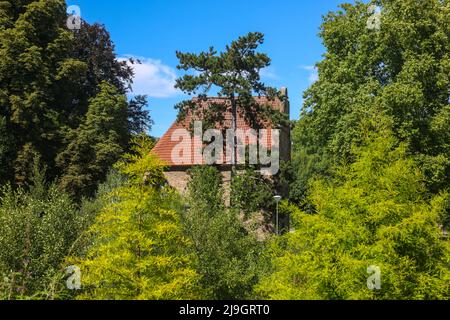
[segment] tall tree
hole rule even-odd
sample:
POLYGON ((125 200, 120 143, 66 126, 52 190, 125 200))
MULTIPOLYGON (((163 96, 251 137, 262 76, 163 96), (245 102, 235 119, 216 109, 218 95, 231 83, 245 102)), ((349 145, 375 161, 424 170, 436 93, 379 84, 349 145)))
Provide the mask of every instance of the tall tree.
MULTIPOLYGON (((80 30, 69 31, 66 26, 67 15, 65 0, 34 0, 32 1, 0 1, 0 130, 5 133, 0 140, 0 160, 3 165, 0 174, 0 184, 9 181, 19 185, 24 185, 31 176, 33 160, 37 155, 46 166, 48 179, 54 180, 59 178, 61 171, 65 173, 62 184, 67 186, 67 172, 73 170, 73 166, 96 167, 95 163, 77 163, 77 161, 95 161, 93 157, 75 158, 63 162, 71 167, 61 167, 61 154, 71 153, 68 149, 73 149, 78 137, 74 133, 88 122, 91 100, 99 95, 105 81, 117 90, 109 99, 116 99, 112 96, 125 95, 132 82, 133 73, 130 63, 117 58, 109 33, 102 25, 82 23, 80 30)), ((110 129, 118 133, 123 137, 141 133, 151 128, 151 120, 145 108, 147 104, 146 97, 138 96, 126 103, 126 122, 119 116, 120 121, 110 122, 110 129)), ((97 183, 105 179, 106 170, 102 170, 88 178, 91 180, 86 195, 92 195, 97 183)), ((121 148, 109 149, 111 160, 117 159, 129 146, 128 141, 120 141, 121 148)), ((76 194, 79 190, 70 189, 71 194, 76 194)), ((106 116, 103 122, 109 121, 106 116)), ((112 107, 111 114, 116 111, 112 107)), ((97 122, 103 121, 97 118, 97 122)))
POLYGON ((258 290, 263 297, 277 299, 448 299, 450 295, 450 272, 448 268, 450 253, 449 242, 441 228, 448 204, 448 194, 437 195, 430 199, 423 182, 424 178, 414 161, 408 154, 405 143, 399 146, 390 129, 375 134, 372 129, 362 131, 366 137, 362 145, 352 151, 356 162, 335 167, 335 178, 330 180, 318 179, 312 183, 308 201, 314 205, 315 213, 305 213, 293 207, 293 226, 295 230, 278 241, 273 259, 274 269, 270 276, 263 278, 258 290))
POLYGON ((109 196, 114 200, 105 206, 90 231, 93 241, 85 256, 70 259, 71 263, 80 267, 82 274, 82 290, 79 299, 192 299, 197 297, 196 288, 196 273, 191 267, 192 257, 185 251, 190 242, 183 236, 180 221, 180 199, 172 189, 161 186, 164 182, 163 168, 159 160, 150 154, 150 146, 142 140, 136 142, 133 154, 126 155, 123 162, 118 163, 118 170, 127 177, 127 182, 112 191, 109 196))
MULTIPOLYGON (((180 113, 178 117, 182 118, 189 114, 200 115, 201 119, 210 125, 223 121, 224 112, 228 110, 232 114, 231 129, 235 132, 237 125, 237 114, 241 114, 256 129, 262 122, 270 118, 275 119, 274 112, 270 107, 259 105, 253 98, 253 94, 269 96, 272 100, 277 94, 276 89, 266 86, 260 79, 260 71, 270 65, 270 58, 265 54, 256 52, 258 46, 264 42, 263 34, 255 32, 239 38, 226 46, 226 50, 219 53, 211 46, 208 51, 197 54, 176 52, 179 62, 178 70, 193 70, 195 75, 187 74, 177 80, 176 87, 188 94, 198 95, 199 102, 207 100, 209 91, 217 89, 219 97, 227 98, 223 102, 217 101, 210 103, 208 110, 202 110, 199 103, 191 101, 184 101, 176 106, 180 113)), ((235 167, 237 154, 237 144, 235 138, 231 154, 231 163, 235 167)))
MULTIPOLYGON (((327 14, 321 27, 320 35, 326 48, 325 59, 318 64, 319 79, 306 92, 301 119, 294 132, 294 146, 297 154, 303 154, 299 159, 300 163, 316 158, 320 160, 310 169, 311 173, 324 172, 343 158, 351 161, 351 147, 363 139, 357 125, 374 111, 384 113, 394 120, 394 133, 399 140, 407 143, 409 151, 414 154, 426 176, 430 190, 436 192, 450 186, 450 150, 448 146, 448 137, 436 126, 449 128, 450 121, 448 115, 450 64, 450 31, 448 24, 450 9, 448 1, 430 0, 419 1, 411 0, 379 0, 366 4, 358 1, 354 4, 343 4, 340 10, 327 14), (381 12, 379 29, 366 27, 374 12, 368 8, 372 4, 378 5, 381 12)), ((304 175, 303 171, 299 168, 299 174, 304 175)))
POLYGON ((62 187, 78 199, 82 196, 88 196, 94 193, 98 182, 104 179, 112 166, 126 149, 129 138, 129 133, 127 130, 127 104, 125 96, 118 93, 115 87, 105 82, 99 85, 100 91, 97 96, 90 101, 89 108, 86 115, 86 119, 78 128, 70 130, 67 134, 68 145, 66 149, 58 155, 56 160, 58 167, 62 170, 60 181, 62 187))
MULTIPOLYGON (((38 153, 43 161, 49 165, 49 173, 54 167, 55 146, 59 138, 58 134, 60 107, 54 98, 60 87, 58 77, 62 71, 70 68, 78 74, 82 73, 83 64, 76 64, 68 59, 68 50, 73 37, 69 31, 62 28, 67 18, 64 1, 58 0, 42 0, 40 1, 2 1, 0 7, 1 14, 0 39, 0 113, 15 141, 14 160, 9 163, 8 170, 16 173, 16 181, 20 183, 27 179, 24 175, 30 175, 28 160, 30 153, 38 153)), ((66 81, 75 81, 71 84, 75 87, 79 78, 73 77, 66 81)))

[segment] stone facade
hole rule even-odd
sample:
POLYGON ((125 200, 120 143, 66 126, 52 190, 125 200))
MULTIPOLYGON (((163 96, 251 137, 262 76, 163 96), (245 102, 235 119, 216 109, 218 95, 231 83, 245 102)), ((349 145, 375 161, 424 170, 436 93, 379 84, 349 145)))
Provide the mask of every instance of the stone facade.
MULTIPOLYGON (((187 186, 189 179, 187 168, 182 170, 169 170, 164 172, 164 174, 168 184, 174 188, 183 195, 185 195, 187 191, 187 186)), ((229 206, 230 200, 230 194, 231 176, 231 172, 232 171, 228 170, 221 171, 224 190, 224 197, 225 205, 229 206)))
MULTIPOLYGON (((172 140, 172 135, 175 130, 187 127, 186 123, 175 122, 172 126, 159 141, 152 152, 156 154, 164 161, 168 164, 168 169, 165 174, 168 184, 176 189, 181 193, 185 195, 189 177, 187 171, 193 165, 177 165, 171 162, 171 151, 173 150, 174 144, 179 143, 172 140)), ((281 128, 280 135, 280 161, 288 162, 291 158, 291 139, 290 126, 281 128)), ((269 101, 263 97, 255 97, 256 100, 266 104, 271 104, 272 108, 281 111, 289 116, 290 112, 290 106, 288 96, 287 89, 283 88, 279 91, 286 97, 283 101, 269 101)), ((225 191, 224 198, 228 205, 230 201, 229 197, 230 191, 231 176, 230 165, 219 167, 219 169, 223 176, 223 183, 225 191)), ((277 192, 284 197, 287 197, 289 191, 287 185, 277 192)), ((238 129, 247 126, 241 119, 238 122, 238 129)), ((210 98, 213 100, 219 98, 210 98)))

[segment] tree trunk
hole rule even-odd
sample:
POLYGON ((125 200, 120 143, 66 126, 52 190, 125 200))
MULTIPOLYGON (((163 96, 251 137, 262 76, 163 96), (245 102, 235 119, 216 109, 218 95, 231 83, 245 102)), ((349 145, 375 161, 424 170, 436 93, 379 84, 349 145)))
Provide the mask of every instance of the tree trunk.
POLYGON ((237 173, 236 171, 237 159, 237 140, 236 136, 237 126, 237 106, 234 94, 231 95, 232 117, 232 123, 233 137, 231 157, 231 166, 230 181, 229 202, 230 207, 233 205, 232 202, 231 186, 233 182, 233 180, 237 173))
POLYGON ((233 138, 233 142, 231 158, 231 178, 233 178, 236 173, 237 157, 237 141, 236 137, 237 125, 237 107, 235 98, 234 94, 232 95, 231 95, 232 115, 232 122, 233 138))

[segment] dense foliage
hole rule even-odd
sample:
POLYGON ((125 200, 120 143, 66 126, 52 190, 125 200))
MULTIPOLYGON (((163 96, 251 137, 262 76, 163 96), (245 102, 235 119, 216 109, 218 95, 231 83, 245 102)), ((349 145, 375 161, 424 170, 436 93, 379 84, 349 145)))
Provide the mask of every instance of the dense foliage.
MULTIPOLYGON (((278 97, 281 101, 285 98, 277 90, 264 84, 261 80, 260 71, 269 66, 271 61, 267 55, 256 50, 264 41, 264 34, 257 32, 251 32, 227 45, 225 51, 219 52, 211 46, 208 51, 197 54, 176 52, 179 63, 178 68, 189 73, 177 79, 175 87, 181 89, 184 93, 196 96, 194 100, 183 101, 176 105, 179 112, 178 118, 183 119, 188 115, 192 115, 192 120, 201 119, 205 129, 210 128, 226 130, 231 128, 234 132, 238 127, 238 116, 244 118, 251 128, 257 129, 262 127, 264 122, 271 121, 275 127, 286 120, 286 116, 280 112, 275 110, 269 105, 263 105, 255 100, 253 95, 266 96, 270 101, 278 97), (220 99, 208 100, 208 95, 215 91, 220 99), (231 117, 230 121, 226 121, 225 115, 228 111, 231 117), (207 102, 208 107, 204 108, 202 102, 207 102)), ((230 145, 229 160, 232 166, 232 174, 236 174, 236 166, 238 162, 238 144, 235 136, 230 145)))
POLYGON ((400 1, 381 0, 373 2, 381 9, 380 30, 365 27, 372 12, 368 8, 369 4, 359 3, 342 5, 342 9, 325 15, 320 34, 326 49, 325 59, 317 64, 319 79, 306 92, 302 115, 293 132, 295 168, 299 179, 293 183, 292 196, 298 202, 303 201, 306 189, 304 182, 316 173, 331 175, 330 168, 344 160, 351 161, 351 147, 361 142, 362 136, 358 124, 374 112, 387 114, 394 122, 394 134, 397 139, 407 144, 408 152, 414 155, 426 177, 429 190, 437 193, 450 185, 450 151, 449 146, 450 118, 449 114, 450 38, 450 9, 448 1, 430 0, 419 1, 413 0, 400 1))
POLYGON ((440 194, 429 199, 424 184, 425 179, 411 157, 407 156, 405 143, 399 145, 388 130, 380 134, 371 135, 363 141, 362 146, 352 152, 356 160, 353 164, 337 166, 334 179, 330 181, 320 178, 313 181, 308 199, 315 207, 315 214, 307 214, 293 206, 293 226, 296 230, 278 240, 273 255, 274 266, 273 273, 259 284, 259 292, 272 299, 447 299, 450 294, 450 246, 441 229, 448 206, 448 194, 440 194), (380 287, 375 290, 368 289, 367 282, 370 275, 366 272, 372 265, 380 269, 380 287))
MULTIPOLYGON (((306 92, 302 113, 293 130, 293 160, 273 179, 264 178, 253 168, 234 170, 230 184, 224 184, 221 171, 212 166, 192 167, 186 194, 179 194, 166 183, 163 165, 151 152, 155 142, 146 132, 152 125, 143 96, 126 99, 134 76, 128 60, 118 59, 108 32, 102 25, 82 23, 80 31, 66 29, 66 5, 64 0, 0 0, 0 299, 450 299, 450 249, 447 229, 450 223, 450 26, 450 2, 439 0, 372 0, 381 10, 380 28, 366 28, 371 11, 368 4, 357 1, 325 16, 320 33, 327 52, 317 66, 320 78, 306 92), (273 235, 274 192, 290 180, 290 197, 277 206, 282 219, 291 217, 291 229, 280 237, 273 235), (67 267, 81 271, 80 288, 68 286, 67 267), (378 269, 378 284, 372 273, 378 269)), ((182 71, 195 71, 178 79, 176 87, 205 101, 210 91, 218 91, 227 103, 211 103, 207 110, 188 100, 177 105, 181 118, 188 113, 202 112, 209 125, 221 120, 225 110, 231 111, 234 121, 240 112, 256 129, 259 121, 272 120, 276 124, 286 119, 254 102, 254 93, 275 98, 277 91, 261 83, 260 71, 271 63, 268 56, 257 51, 265 36, 256 32, 239 38, 219 53, 214 49, 199 54, 177 53, 182 71)))
POLYGON ((180 208, 179 199, 173 190, 163 187, 162 165, 154 156, 150 155, 148 145, 137 143, 133 155, 129 155, 117 165, 120 172, 128 177, 127 182, 112 191, 108 196, 114 199, 102 209, 87 236, 92 237, 93 242, 84 257, 68 259, 81 269, 83 280, 83 288, 79 299, 181 299, 194 298, 196 294, 195 289, 196 273, 190 266, 191 260, 186 248, 189 244, 188 240, 183 236, 180 221, 180 208))
POLYGON ((195 257, 195 266, 200 278, 199 284, 205 297, 211 299, 248 299, 252 297, 253 286, 258 282, 260 257, 263 248, 263 243, 257 241, 256 235, 250 229, 245 227, 243 217, 238 215, 238 211, 233 208, 225 208, 224 203, 224 192, 221 173, 215 167, 197 167, 192 169, 190 173, 191 177, 188 187, 188 209, 183 219, 185 234, 193 243, 192 249, 195 257))
POLYGON ((67 15, 65 1, 59 0, 19 1, 0 1, 0 130, 2 134, 0 140, 0 183, 10 182, 16 185, 23 185, 31 176, 33 159, 38 156, 47 168, 47 176, 49 180, 61 179, 61 187, 77 198, 94 195, 97 184, 105 179, 108 167, 119 159, 128 146, 130 134, 142 132, 150 124, 148 113, 143 109, 146 104, 145 96, 127 102, 125 94, 132 80, 133 71, 125 61, 118 61, 108 33, 103 26, 82 23, 80 30, 71 31, 66 28, 67 15), (90 134, 98 134, 97 141, 87 141, 90 134), (104 144, 109 140, 111 144, 106 148, 104 144), (110 110, 113 104, 117 111, 110 110), (109 160, 103 163, 106 156, 109 160), (91 144, 88 151, 86 145, 91 144))
POLYGON ((55 184, 47 185, 44 179, 44 174, 38 171, 36 163, 32 184, 26 188, 20 188, 14 191, 9 185, 2 188, 0 200, 0 260, 0 299, 37 298, 53 299, 61 296, 63 290, 62 286, 65 269, 63 264, 65 257, 71 253, 74 246, 81 234, 92 221, 93 215, 84 214, 80 211, 66 194, 60 192, 55 184))

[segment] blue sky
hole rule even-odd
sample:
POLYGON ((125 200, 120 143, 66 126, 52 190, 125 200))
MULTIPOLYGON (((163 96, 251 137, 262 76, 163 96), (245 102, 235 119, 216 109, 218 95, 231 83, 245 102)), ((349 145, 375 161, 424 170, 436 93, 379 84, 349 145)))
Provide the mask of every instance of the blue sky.
POLYGON ((119 57, 140 57, 144 64, 137 66, 134 93, 148 95, 151 115, 155 122, 151 134, 158 137, 166 131, 177 116, 173 106, 186 97, 173 88, 174 79, 184 73, 176 70, 177 62, 175 51, 194 52, 205 50, 211 45, 220 50, 234 39, 251 31, 257 31, 265 33, 265 43, 260 47, 260 51, 267 53, 272 60, 272 66, 263 71, 263 81, 271 86, 288 88, 291 104, 291 119, 298 119, 302 101, 303 92, 316 78, 313 65, 322 59, 324 49, 318 34, 323 14, 336 8, 344 0, 258 0, 127 0, 67 0, 68 5, 79 5, 82 17, 90 23, 97 22, 104 24, 111 34, 119 57))

